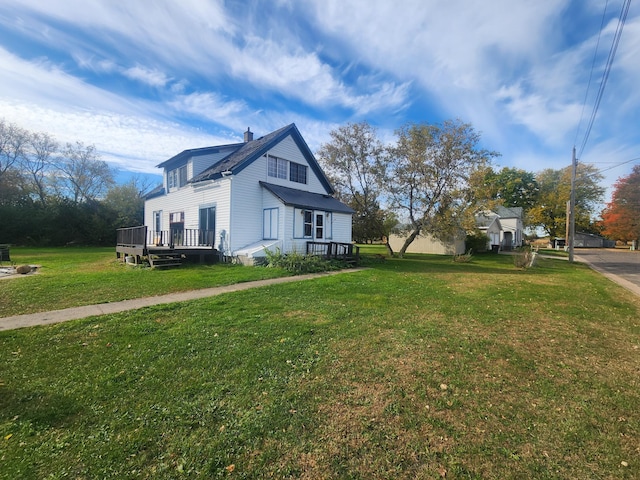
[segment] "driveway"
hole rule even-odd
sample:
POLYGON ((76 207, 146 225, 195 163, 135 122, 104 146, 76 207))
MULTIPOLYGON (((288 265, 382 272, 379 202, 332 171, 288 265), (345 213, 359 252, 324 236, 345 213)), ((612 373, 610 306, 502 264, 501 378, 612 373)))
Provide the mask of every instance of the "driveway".
POLYGON ((596 270, 637 294, 640 295, 640 251, 632 251, 625 249, 574 249, 575 260, 591 265, 596 270))

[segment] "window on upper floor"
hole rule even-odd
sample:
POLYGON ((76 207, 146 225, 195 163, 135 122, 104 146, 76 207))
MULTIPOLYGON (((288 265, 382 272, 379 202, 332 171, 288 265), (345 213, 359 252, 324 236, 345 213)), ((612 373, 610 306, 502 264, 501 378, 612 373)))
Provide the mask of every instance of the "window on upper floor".
POLYGON ((168 171, 167 176, 168 189, 184 187, 187 183, 187 167, 185 164, 184 166, 168 171))
POLYGON ((283 179, 288 179, 293 182, 307 184, 307 166, 293 162, 277 157, 269 155, 268 158, 268 176, 283 179))
POLYGON ((305 184, 307 183, 307 166, 291 162, 290 161, 290 181, 305 184))
POLYGON ((287 161, 283 159, 269 155, 268 158, 268 176, 277 178, 286 179, 287 177, 287 161))

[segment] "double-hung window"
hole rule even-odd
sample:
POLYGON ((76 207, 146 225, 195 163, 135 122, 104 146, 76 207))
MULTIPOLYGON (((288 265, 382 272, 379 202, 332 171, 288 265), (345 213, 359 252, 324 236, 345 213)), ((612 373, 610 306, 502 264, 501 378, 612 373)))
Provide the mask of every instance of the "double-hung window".
POLYGON ((283 159, 269 155, 268 158, 268 176, 277 178, 286 179, 287 177, 287 161, 283 159))
POLYGON ((313 212, 309 210, 304 210, 303 212, 304 237, 306 238, 310 238, 312 237, 313 229, 313 212))
POLYGON ((183 187, 187 182, 187 167, 186 165, 170 171, 169 171, 167 175, 168 187, 170 189, 183 187))
POLYGON ((268 155, 268 176, 291 181, 293 182, 305 184, 307 183, 307 166, 270 155, 268 155))
POLYGON ((305 184, 307 183, 307 166, 291 162, 290 161, 290 181, 305 184))

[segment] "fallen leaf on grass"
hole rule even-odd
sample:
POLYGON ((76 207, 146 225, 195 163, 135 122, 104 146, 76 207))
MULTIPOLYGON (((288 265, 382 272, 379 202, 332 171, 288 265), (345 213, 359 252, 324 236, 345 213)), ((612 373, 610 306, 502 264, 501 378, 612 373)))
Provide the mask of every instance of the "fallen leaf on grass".
POLYGON ((232 464, 224 468, 230 473, 233 472, 235 470, 235 466, 236 465, 232 464))

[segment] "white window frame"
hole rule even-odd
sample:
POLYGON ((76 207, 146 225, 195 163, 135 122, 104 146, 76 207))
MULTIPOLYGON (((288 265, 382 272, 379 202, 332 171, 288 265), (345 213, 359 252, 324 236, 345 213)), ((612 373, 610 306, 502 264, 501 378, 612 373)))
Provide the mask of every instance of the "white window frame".
POLYGON ((306 209, 294 208, 294 214, 293 237, 297 239, 318 240, 331 240, 333 237, 333 213, 327 211, 306 209), (322 214, 322 225, 318 225, 317 218, 322 214), (322 237, 317 237, 318 228, 322 228, 322 237))
POLYGON ((268 155, 267 158, 267 173, 269 177, 277 178, 286 180, 288 171, 288 161, 279 157, 268 155))
POLYGON ((181 188, 187 184, 187 180, 188 174, 187 165, 183 165, 183 166, 173 169, 167 172, 167 184, 169 189, 181 188))
POLYGON ((296 183, 307 184, 308 182, 308 168, 306 165, 294 162, 290 162, 289 169, 289 180, 296 183), (296 172, 294 177, 294 168, 296 172))
POLYGON ((278 239, 279 235, 279 210, 278 206, 273 208, 265 208, 263 211, 263 240, 274 240, 278 239))

